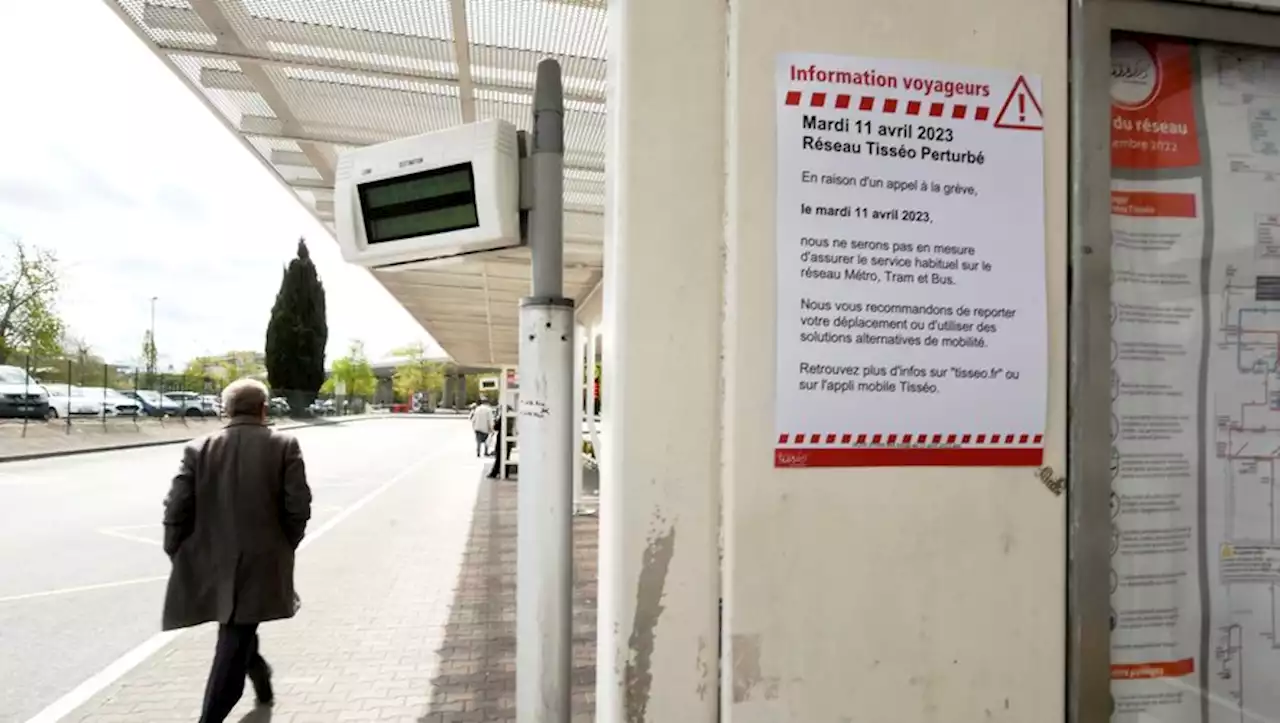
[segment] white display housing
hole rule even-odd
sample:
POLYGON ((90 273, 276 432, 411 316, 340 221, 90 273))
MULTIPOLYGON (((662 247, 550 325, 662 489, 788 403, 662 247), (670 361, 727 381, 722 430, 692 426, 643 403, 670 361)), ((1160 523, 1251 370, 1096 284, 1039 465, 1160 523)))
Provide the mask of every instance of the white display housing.
POLYGON ((519 157, 516 127, 502 120, 486 120, 437 132, 408 137, 341 153, 335 176, 335 224, 337 238, 345 260, 370 268, 386 270, 407 270, 432 261, 521 245, 519 213, 519 157))

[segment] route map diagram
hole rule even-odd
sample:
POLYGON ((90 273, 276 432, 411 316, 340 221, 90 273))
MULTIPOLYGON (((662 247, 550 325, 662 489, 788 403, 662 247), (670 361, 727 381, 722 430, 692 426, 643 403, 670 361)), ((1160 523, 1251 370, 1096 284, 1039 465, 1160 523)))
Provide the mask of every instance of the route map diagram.
POLYGON ((1277 506, 1280 463, 1280 53, 1269 50, 1121 34, 1112 45, 1112 409, 1111 668, 1115 723, 1280 723, 1280 510, 1277 506))
POLYGON ((1213 437, 1208 489, 1218 491, 1220 498, 1207 500, 1210 513, 1219 507, 1221 536, 1212 541, 1217 552, 1210 568, 1216 567, 1225 607, 1219 609, 1212 644, 1214 687, 1238 711, 1241 722, 1252 705, 1245 695, 1263 692, 1247 684, 1244 654, 1273 656, 1272 665, 1280 665, 1280 646, 1277 642, 1280 611, 1276 588, 1280 585, 1280 540, 1277 536, 1277 461, 1280 457, 1280 261, 1265 262, 1272 257, 1265 243, 1257 246, 1260 265, 1276 267, 1267 273, 1225 265, 1220 291, 1210 305, 1219 306, 1213 317, 1216 327, 1210 352, 1213 437))

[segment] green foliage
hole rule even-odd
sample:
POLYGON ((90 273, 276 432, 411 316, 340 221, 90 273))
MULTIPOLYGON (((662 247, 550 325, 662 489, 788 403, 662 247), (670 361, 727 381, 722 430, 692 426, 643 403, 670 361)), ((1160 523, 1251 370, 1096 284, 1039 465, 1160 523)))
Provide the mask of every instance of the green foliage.
POLYGON ((9 363, 19 350, 38 358, 55 356, 61 353, 61 342, 65 327, 57 312, 56 301, 60 286, 60 276, 56 258, 51 251, 37 247, 29 247, 20 241, 14 241, 12 251, 0 256, 0 363, 9 363))
MULTIPOLYGON (((467 404, 478 402, 480 396, 479 375, 473 374, 465 375, 465 394, 467 404)), ((496 392, 493 396, 496 396, 496 392)))
POLYGON ((220 388, 240 378, 263 378, 267 369, 261 360, 263 355, 254 351, 236 350, 221 355, 197 357, 188 362, 184 372, 185 377, 208 379, 220 388))
POLYGON ((141 360, 141 366, 146 370, 149 377, 154 377, 158 363, 158 353, 153 333, 149 330, 144 332, 141 360))
POLYGON ((392 355, 400 360, 394 372, 393 385, 397 398, 407 401, 417 392, 435 393, 442 390, 444 381, 444 364, 428 358, 425 344, 418 342, 393 351, 392 355))
POLYGON ((375 392, 377 385, 376 375, 365 353, 363 342, 356 340, 351 343, 347 355, 334 361, 331 376, 321 384, 320 392, 327 395, 336 394, 339 381, 345 386, 345 397, 350 398, 371 398, 375 392))
POLYGON ((81 386, 115 386, 118 375, 116 368, 106 364, 105 360, 94 352, 84 339, 65 334, 59 344, 64 351, 62 355, 52 358, 33 359, 31 374, 46 384, 62 385, 69 384, 81 386))
POLYGON ((325 381, 324 366, 324 353, 328 337, 324 290, 303 239, 300 238, 296 256, 283 273, 281 286, 272 309, 266 335, 266 366, 269 382, 273 389, 300 395, 301 406, 308 405, 325 381))

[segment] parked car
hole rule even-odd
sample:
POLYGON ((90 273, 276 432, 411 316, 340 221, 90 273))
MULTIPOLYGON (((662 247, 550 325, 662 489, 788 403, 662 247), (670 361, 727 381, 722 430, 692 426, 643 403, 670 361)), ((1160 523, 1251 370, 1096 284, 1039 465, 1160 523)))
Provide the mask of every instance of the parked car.
POLYGON ((177 391, 164 394, 165 398, 176 403, 179 407, 179 414, 189 417, 204 416, 217 416, 217 411, 212 403, 208 401, 209 397, 200 395, 196 393, 187 391, 177 391))
POLYGON ((285 397, 274 397, 269 402, 269 413, 274 416, 285 416, 289 415, 291 411, 291 406, 285 397))
POLYGON ((176 416, 182 411, 178 403, 165 397, 155 390, 132 390, 124 392, 125 395, 134 399, 141 405, 142 412, 151 417, 176 416))
POLYGON ((84 396, 101 400, 105 411, 108 416, 136 417, 141 411, 141 406, 138 401, 114 389, 95 387, 87 387, 82 389, 84 396))
POLYGON ((328 416, 336 413, 336 408, 333 400, 325 400, 317 399, 311 404, 309 408, 312 414, 319 416, 328 416))
POLYGON ((203 404, 207 405, 212 411, 212 416, 221 417, 223 412, 221 396, 216 395, 202 395, 200 398, 203 404))
POLYGON ((49 415, 49 396, 47 390, 27 374, 23 368, 11 366, 0 366, 0 418, 46 419, 49 415))
POLYGON ((49 393, 50 418, 64 418, 76 416, 111 416, 115 414, 115 409, 106 405, 102 396, 90 394, 82 387, 55 384, 45 386, 49 393))

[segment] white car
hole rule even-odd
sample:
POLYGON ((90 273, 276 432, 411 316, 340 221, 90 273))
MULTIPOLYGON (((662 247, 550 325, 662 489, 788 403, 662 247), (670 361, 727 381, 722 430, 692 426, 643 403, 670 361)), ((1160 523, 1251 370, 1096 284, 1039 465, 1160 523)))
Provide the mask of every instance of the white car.
POLYGON ((119 416, 136 417, 139 413, 141 408, 138 401, 121 393, 115 389, 94 387, 81 389, 86 397, 100 399, 108 416, 119 416))
POLYGON ((202 395, 187 391, 176 391, 163 394, 165 398, 175 403, 179 409, 178 413, 188 417, 209 416, 218 416, 217 410, 211 402, 212 397, 208 395, 202 395))
POLYGON ((115 408, 107 404, 102 394, 95 395, 88 392, 85 388, 73 386, 69 388, 64 385, 53 384, 44 386, 49 392, 50 418, 63 418, 75 416, 114 416, 117 412, 115 408))

